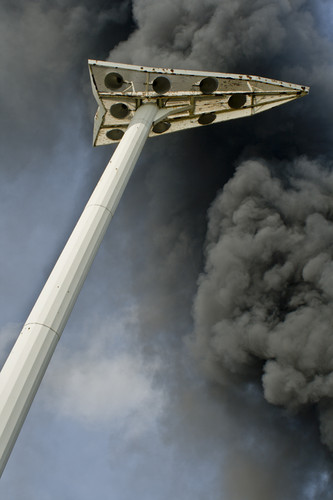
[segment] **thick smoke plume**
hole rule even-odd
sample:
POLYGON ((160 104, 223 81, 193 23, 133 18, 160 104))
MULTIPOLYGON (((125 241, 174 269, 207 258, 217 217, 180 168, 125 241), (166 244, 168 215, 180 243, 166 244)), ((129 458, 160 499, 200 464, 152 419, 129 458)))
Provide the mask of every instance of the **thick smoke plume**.
POLYGON ((209 213, 209 226, 207 238, 205 272, 200 276, 194 311, 196 325, 195 349, 212 377, 224 383, 234 378, 247 381, 254 376, 261 376, 265 397, 269 402, 296 411, 307 405, 318 404, 322 439, 333 450, 333 246, 333 173, 314 162, 304 158, 296 160, 285 183, 273 175, 263 161, 245 161, 214 202, 209 213))
MULTIPOLYGON (((109 148, 91 149, 92 121, 96 108, 87 73, 87 58, 106 59, 123 62, 200 70, 249 73, 311 86, 310 96, 246 120, 237 120, 149 140, 145 147, 50 366, 20 438, 25 450, 16 448, 1 484, 1 500, 45 500, 53 491, 58 498, 134 498, 166 500, 170 498, 222 500, 329 500, 333 485, 331 455, 318 441, 317 423, 312 410, 296 417, 264 401, 258 381, 266 360, 244 350, 244 356, 254 362, 234 363, 240 372, 233 373, 216 357, 210 328, 203 332, 204 314, 196 315, 197 329, 196 345, 213 379, 225 382, 224 386, 206 381, 184 347, 187 336, 193 329, 191 312, 198 274, 202 271, 202 253, 206 230, 206 213, 217 193, 234 173, 234 166, 252 158, 263 158, 270 165, 285 162, 277 177, 294 179, 282 184, 267 173, 268 180, 290 194, 302 180, 316 193, 329 187, 327 170, 315 168, 314 159, 319 157, 327 167, 332 154, 332 4, 331 0, 126 0, 119 1, 59 0, 3 0, 0 24, 2 75, 0 90, 2 96, 1 139, 0 226, 2 230, 0 283, 1 345, 3 353, 20 330, 10 325, 23 322, 111 153, 109 148), (286 166, 302 155, 309 157, 310 172, 300 174, 307 162, 299 162, 292 177, 286 166)), ((214 297, 206 297, 205 325, 214 325, 208 307, 221 316, 214 297)), ((328 399, 320 397, 320 413, 329 412, 328 399)), ((273 203, 267 194, 265 210, 273 203)), ((287 304, 279 312, 287 318, 287 304)), ((330 251, 330 240, 322 253, 330 251)), ((315 203, 312 193, 307 203, 315 203)))
MULTIPOLYGON (((147 352, 161 352, 172 366, 168 382, 174 381, 172 392, 180 397, 169 410, 167 428, 171 429, 170 414, 186 423, 172 433, 178 444, 187 437, 190 449, 196 445, 200 455, 209 441, 211 458, 227 450, 228 458, 221 468, 222 492, 216 487, 206 490, 204 497, 225 498, 239 500, 328 498, 332 483, 330 459, 318 444, 316 421, 311 410, 300 417, 284 418, 286 412, 264 402, 256 392, 259 402, 253 409, 253 380, 259 380, 266 360, 242 347, 229 348, 229 354, 244 356, 245 360, 222 362, 219 351, 210 343, 221 338, 211 330, 223 319, 218 302, 220 290, 216 287, 200 286, 195 305, 195 348, 213 380, 223 382, 224 387, 203 403, 196 393, 196 410, 181 404, 183 395, 189 393, 193 380, 185 382, 180 375, 180 343, 192 329, 188 314, 191 307, 197 273, 201 271, 202 245, 206 228, 204 214, 223 184, 233 175, 234 165, 250 158, 262 158, 261 165, 284 163, 275 177, 289 179, 283 184, 267 172, 267 177, 292 198, 296 183, 315 176, 314 186, 325 185, 327 170, 315 167, 317 157, 329 169, 329 159, 332 155, 332 116, 331 79, 332 32, 329 19, 330 3, 325 0, 290 0, 284 1, 254 0, 134 0, 133 13, 137 28, 128 39, 111 50, 109 60, 137 64, 255 74, 311 86, 310 95, 306 98, 252 118, 163 137, 151 142, 145 166, 135 174, 141 175, 140 190, 146 184, 150 206, 142 218, 143 237, 139 240, 149 243, 143 248, 137 249, 138 237, 133 237, 133 288, 138 301, 142 343, 147 346, 147 352), (308 156, 312 173, 300 174, 306 162, 297 160, 299 167, 294 166, 294 177, 286 167, 302 155, 308 156), (231 411, 230 421, 235 423, 232 431, 213 405, 220 404, 221 412, 231 411), (218 433, 227 428, 231 439, 227 445, 225 434, 221 440, 218 433), (270 485, 260 494, 256 486, 270 485), (204 407, 202 421, 195 420, 204 407), (217 421, 209 421, 210 410, 217 421), (255 473, 253 467, 258 460, 260 465, 255 473), (253 480, 244 483, 245 476, 253 480), (138 266, 138 253, 142 259, 138 266), (233 456, 239 442, 238 452, 233 456)), ((234 278, 233 307, 237 308, 237 300, 250 300, 250 295, 234 278)), ((275 402, 296 410, 313 403, 307 403, 275 402)), ((238 314, 235 318, 224 318, 229 327, 236 329, 238 314)), ((220 236, 210 229, 209 249, 220 236)), ((266 210, 273 203, 268 192, 262 202, 266 210)), ((321 396, 320 411, 323 416, 327 399, 321 396)), ((217 228, 225 216, 215 211, 217 228)), ((280 314, 287 315, 287 305, 280 304, 280 314)), ((235 334, 228 337, 230 342, 240 338, 235 334)), ((254 182, 248 172, 248 185, 254 182)), ((275 301, 280 292, 276 284, 275 301)), ((219 247, 214 252, 218 260, 219 247)))

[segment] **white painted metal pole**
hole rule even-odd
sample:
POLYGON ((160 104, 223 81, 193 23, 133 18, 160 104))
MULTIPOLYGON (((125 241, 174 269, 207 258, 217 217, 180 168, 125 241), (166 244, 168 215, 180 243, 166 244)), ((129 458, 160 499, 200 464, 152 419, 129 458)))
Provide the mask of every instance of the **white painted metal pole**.
POLYGON ((141 106, 136 112, 94 191, 31 312, 0 374, 0 476, 3 471, 38 388, 94 258, 148 135, 158 109, 157 105, 149 103, 141 106))

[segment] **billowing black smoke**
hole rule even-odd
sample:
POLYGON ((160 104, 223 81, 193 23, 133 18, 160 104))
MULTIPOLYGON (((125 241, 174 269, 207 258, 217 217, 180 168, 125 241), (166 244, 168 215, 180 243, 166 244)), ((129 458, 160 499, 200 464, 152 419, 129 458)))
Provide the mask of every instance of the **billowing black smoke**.
MULTIPOLYGON (((323 438, 330 445, 330 369, 329 352, 331 231, 330 226, 332 134, 332 0, 125 0, 121 1, 57 0, 3 0, 0 26, 2 76, 0 84, 2 99, 1 193, 2 261, 0 288, 2 324, 24 320, 111 152, 108 148, 90 149, 92 118, 96 108, 87 73, 87 58, 105 59, 110 49, 110 60, 133 64, 252 74, 311 86, 310 96, 251 118, 227 122, 149 140, 119 206, 67 330, 62 339, 45 392, 52 394, 50 386, 59 388, 52 417, 77 399, 70 396, 70 381, 81 381, 76 417, 86 402, 93 415, 105 414, 101 387, 115 386, 102 369, 113 361, 113 337, 121 337, 108 313, 124 313, 127 338, 138 337, 131 348, 139 366, 145 355, 145 371, 153 366, 157 392, 165 398, 162 414, 151 433, 128 440, 110 421, 110 442, 103 434, 102 443, 110 449, 103 468, 100 450, 90 453, 100 440, 78 433, 78 420, 73 420, 73 434, 88 455, 72 459, 49 436, 64 436, 56 426, 41 436, 41 417, 35 420, 36 440, 26 432, 34 453, 41 446, 35 477, 28 474, 34 464, 22 452, 19 470, 13 471, 7 496, 2 489, 0 498, 38 498, 45 498, 52 487, 72 498, 106 494, 121 498, 158 498, 252 500, 330 500, 332 460, 326 447, 320 445, 313 409, 291 418, 285 410, 266 403, 259 384, 262 373, 267 400, 295 411, 313 404, 319 408, 323 438), (204 378, 184 346, 193 326, 191 311, 195 294, 195 330, 191 343, 210 375, 204 378), (88 364, 101 381, 91 405, 85 385, 88 364), (208 245, 204 246, 208 207, 234 173, 236 165, 242 165, 210 210, 208 245), (230 255, 229 267, 224 256, 236 235, 240 237, 230 255), (135 311, 135 324, 132 328, 128 309, 135 311), (70 347, 70 360, 60 352, 70 347), (212 274, 214 260, 222 265, 212 274), (104 364, 96 353, 105 352, 104 364), (196 281, 202 275, 198 292, 196 281)), ((130 399, 135 392, 134 384, 124 384, 121 395, 130 399)))
MULTIPOLYGON (((261 402, 252 413, 253 389, 262 378, 266 400, 295 412, 315 405, 319 413, 322 439, 333 448, 330 426, 332 312, 330 284, 332 248, 332 124, 333 102, 331 98, 332 64, 331 6, 327 0, 293 0, 274 2, 266 0, 187 0, 177 1, 135 0, 132 5, 137 28, 130 37, 111 51, 110 60, 143 65, 253 74, 311 86, 309 97, 254 117, 160 138, 150 145, 150 154, 140 172, 140 190, 145 186, 150 205, 142 217, 146 247, 138 249, 133 236, 133 261, 134 291, 138 297, 143 339, 147 339, 147 351, 168 353, 178 394, 189 392, 189 382, 181 383, 178 354, 181 342, 192 328, 188 316, 194 294, 194 328, 191 345, 209 377, 223 387, 215 399, 231 412, 235 424, 229 449, 237 450, 238 434, 247 431, 250 451, 246 453, 247 441, 243 434, 239 438, 239 453, 230 470, 224 464, 222 476, 231 483, 227 498, 300 498, 328 498, 329 476, 320 476, 330 463, 326 456, 316 472, 320 452, 316 437, 306 438, 311 433, 308 418, 284 421, 279 410, 261 402), (206 223, 203 216, 211 203, 207 241, 204 247, 206 223), (269 485, 263 494, 255 486, 264 483, 265 466, 269 485), (253 479, 239 492, 237 486, 245 475, 253 479), (236 164, 241 166, 214 202, 216 194, 233 174, 236 164), (253 465, 259 456, 262 460, 253 478, 253 465), (236 460, 242 464, 239 473, 233 474, 236 460), (196 287, 197 270, 200 275, 198 291, 196 287), (293 424, 298 431, 289 431, 293 424)), ((223 449, 226 442, 218 437, 220 423, 209 421, 210 404, 206 403, 204 416, 195 428, 195 409, 188 410, 177 401, 169 412, 186 422, 192 422, 192 435, 185 424, 175 434, 179 442, 187 436, 192 447, 199 442, 198 435, 213 439, 212 450, 223 449)))
POLYGON ((209 210, 209 226, 206 245, 206 259, 205 272, 201 274, 194 308, 195 326, 195 349, 211 376, 225 384, 235 378, 247 381, 254 376, 261 377, 265 396, 269 402, 294 410, 316 403, 318 407, 323 441, 333 449, 333 278, 333 173, 316 162, 301 157, 291 166, 280 165, 280 169, 288 169, 288 181, 283 182, 270 171, 263 161, 247 161, 239 166, 233 178, 226 185, 209 210))

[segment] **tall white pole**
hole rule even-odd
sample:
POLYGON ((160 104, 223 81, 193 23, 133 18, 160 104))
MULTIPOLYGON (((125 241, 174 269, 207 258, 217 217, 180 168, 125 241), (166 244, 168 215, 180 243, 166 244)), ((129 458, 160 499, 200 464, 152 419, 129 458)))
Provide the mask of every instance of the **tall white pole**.
POLYGON ((158 109, 157 105, 148 103, 139 107, 104 172, 46 283, 29 316, 9 356, 0 373, 0 476, 3 471, 46 369, 98 249, 148 135, 158 109))

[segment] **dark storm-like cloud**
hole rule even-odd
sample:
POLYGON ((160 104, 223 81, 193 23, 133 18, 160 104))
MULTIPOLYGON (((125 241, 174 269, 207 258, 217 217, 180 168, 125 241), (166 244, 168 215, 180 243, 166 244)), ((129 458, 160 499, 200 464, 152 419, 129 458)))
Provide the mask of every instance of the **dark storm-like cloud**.
POLYGON ((41 145, 32 159, 37 166, 43 151, 53 152, 58 139, 62 138, 63 131, 68 125, 81 127, 76 95, 81 97, 81 102, 91 94, 87 69, 87 59, 101 53, 99 37, 108 29, 108 46, 129 32, 130 20, 130 3, 126 0, 120 2, 117 6, 103 2, 58 1, 50 2, 41 0, 34 2, 16 2, 3 6, 0 22, 0 41, 1 45, 0 64, 3 69, 0 85, 0 90, 2 98, 0 123, 5 147, 1 149, 2 167, 7 163, 6 153, 10 149, 11 159, 11 171, 15 172, 23 168, 21 154, 24 147, 29 151, 29 144, 35 141, 41 145))

